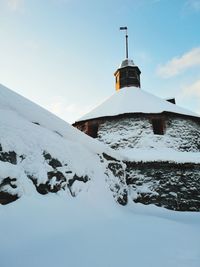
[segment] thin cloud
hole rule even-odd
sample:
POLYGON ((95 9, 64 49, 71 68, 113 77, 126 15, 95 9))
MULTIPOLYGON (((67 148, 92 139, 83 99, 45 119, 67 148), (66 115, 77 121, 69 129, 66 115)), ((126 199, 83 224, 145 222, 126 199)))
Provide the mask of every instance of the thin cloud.
POLYGON ((91 110, 93 108, 90 106, 82 106, 78 105, 75 103, 69 103, 71 104, 66 103, 59 99, 57 99, 57 101, 51 103, 47 108, 50 111, 59 117, 70 123, 76 122, 74 121, 77 119, 78 119, 85 114, 91 110))
MULTIPOLYGON (((191 84, 184 87, 182 89, 179 96, 180 100, 181 98, 185 100, 183 101, 188 101, 192 100, 193 104, 195 100, 196 103, 200 103, 200 79, 191 84)), ((200 108, 199 104, 196 105, 196 109, 194 106, 194 111, 198 114, 200 114, 200 108)))
POLYGON ((39 43, 37 41, 33 40, 29 40, 25 42, 25 47, 29 49, 35 51, 33 50, 38 50, 40 47, 39 43))
POLYGON ((200 11, 200 0, 187 0, 185 4, 185 8, 188 8, 195 11, 200 11))
POLYGON ((200 80, 198 80, 196 81, 190 85, 188 86, 183 89, 183 96, 189 96, 200 97, 200 80))
POLYGON ((200 47, 198 47, 193 49, 179 57, 176 57, 167 62, 165 65, 162 65, 158 67, 157 72, 158 75, 163 78, 167 78, 175 76, 185 71, 185 70, 195 66, 199 66, 200 64, 200 47))
POLYGON ((23 4, 23 0, 6 0, 7 5, 11 10, 15 11, 21 9, 23 4))

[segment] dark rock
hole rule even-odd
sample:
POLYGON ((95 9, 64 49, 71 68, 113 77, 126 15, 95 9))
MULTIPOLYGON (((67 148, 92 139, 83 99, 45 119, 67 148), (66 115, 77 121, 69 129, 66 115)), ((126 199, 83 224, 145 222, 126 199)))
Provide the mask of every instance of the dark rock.
POLYGON ((7 162, 11 163, 16 165, 17 163, 17 155, 14 151, 4 152, 0 151, 0 161, 7 162))
POLYGON ((117 201, 118 203, 124 206, 127 204, 128 200, 128 194, 126 190, 122 190, 124 191, 118 196, 117 201))
POLYGON ((31 122, 36 125, 40 125, 40 123, 36 122, 31 122))
POLYGON ((22 161, 27 157, 24 155, 20 155, 19 157, 21 160, 22 161))
POLYGON ((108 166, 108 168, 112 171, 113 175, 117 177, 124 177, 124 171, 121 164, 119 163, 111 162, 113 163, 109 163, 108 166))
POLYGON ((53 178, 51 177, 56 177, 56 181, 66 181, 66 179, 62 172, 58 171, 49 171, 51 172, 47 172, 48 178, 50 180, 53 178))
POLYGON ((52 159, 51 155, 48 153, 44 151, 43 154, 44 158, 47 160, 48 160, 52 159))
POLYGON ((6 192, 4 192, 0 190, 0 204, 5 205, 17 200, 19 197, 17 194, 13 194, 6 192))
POLYGON ((88 182, 90 179, 87 175, 85 176, 79 176, 75 174, 73 177, 74 178, 69 179, 67 185, 68 188, 72 196, 74 197, 76 196, 72 189, 72 187, 75 181, 80 181, 84 183, 88 182))
POLYGON ((68 186, 71 187, 75 181, 80 181, 84 183, 88 182, 90 179, 87 175, 85 176, 79 176, 75 174, 72 179, 69 179, 68 182, 68 186))
POLYGON ((109 161, 114 161, 118 162, 120 161, 114 158, 109 155, 108 155, 105 153, 102 154, 105 159, 109 161))
POLYGON ((10 192, 8 192, 5 190, 4 189, 5 186, 8 186, 12 189, 10 190, 18 188, 17 187, 16 183, 17 179, 15 178, 5 177, 7 178, 4 178, 0 184, 0 204, 3 204, 4 205, 14 201, 18 199, 19 197, 18 195, 13 193, 13 194, 10 192))
POLYGON ((36 189, 39 193, 44 195, 50 192, 52 193, 56 193, 57 192, 63 188, 65 188, 64 187, 66 183, 66 178, 61 172, 57 171, 52 171, 47 173, 48 177, 48 181, 45 183, 38 184, 36 178, 30 175, 28 175, 28 178, 31 179, 36 188, 36 189), (55 177, 56 179, 53 184, 52 182, 52 178, 55 177))
POLYGON ((48 193, 49 192, 48 189, 48 185, 46 184, 39 184, 38 186, 37 181, 37 180, 34 176, 30 175, 27 175, 27 176, 31 181, 32 179, 33 184, 34 184, 37 191, 39 193, 44 195, 48 193))
POLYGON ((0 191, 2 187, 6 185, 8 185, 12 188, 14 189, 17 188, 16 184, 14 183, 18 180, 15 178, 5 177, 7 178, 4 178, 0 184, 0 191))
POLYGON ((57 169, 55 168, 62 167, 62 165, 60 161, 54 158, 53 158, 49 161, 49 165, 53 167, 51 168, 57 169))
POLYGON ((61 162, 57 159, 52 157, 49 153, 45 152, 43 152, 43 155, 44 157, 47 161, 50 166, 55 169, 59 167, 63 167, 62 166, 61 162))
POLYGON ((44 183, 46 184, 42 184, 36 185, 35 183, 36 189, 38 192, 39 193, 43 195, 50 193, 49 192, 49 187, 48 183, 44 183))

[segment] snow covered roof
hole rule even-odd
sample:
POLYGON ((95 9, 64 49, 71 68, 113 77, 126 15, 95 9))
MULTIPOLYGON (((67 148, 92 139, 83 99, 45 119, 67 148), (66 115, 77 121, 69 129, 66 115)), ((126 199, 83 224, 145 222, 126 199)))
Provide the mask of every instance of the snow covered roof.
POLYGON ((123 60, 119 67, 119 68, 123 68, 129 66, 134 67, 135 65, 133 61, 134 60, 128 59, 124 59, 126 60, 123 60))
POLYGON ((196 117, 200 118, 199 115, 191 111, 187 110, 169 102, 151 94, 143 90, 133 87, 126 87, 116 92, 110 97, 101 104, 88 113, 81 117, 78 121, 83 121, 103 117, 107 117, 120 115, 130 113, 134 113, 155 114, 155 113, 159 114, 163 112, 169 112, 184 115, 196 117))

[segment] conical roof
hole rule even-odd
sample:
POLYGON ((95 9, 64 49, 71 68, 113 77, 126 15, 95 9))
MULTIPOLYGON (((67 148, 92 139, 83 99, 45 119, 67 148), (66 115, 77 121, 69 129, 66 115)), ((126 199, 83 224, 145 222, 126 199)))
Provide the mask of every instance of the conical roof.
POLYGON ((88 113, 81 117, 77 122, 84 121, 97 118, 115 116, 130 113, 159 114, 163 112, 167 112, 196 117, 200 118, 200 115, 193 112, 180 107, 165 100, 151 94, 143 90, 133 87, 126 87, 116 92, 110 97, 101 104, 88 113))

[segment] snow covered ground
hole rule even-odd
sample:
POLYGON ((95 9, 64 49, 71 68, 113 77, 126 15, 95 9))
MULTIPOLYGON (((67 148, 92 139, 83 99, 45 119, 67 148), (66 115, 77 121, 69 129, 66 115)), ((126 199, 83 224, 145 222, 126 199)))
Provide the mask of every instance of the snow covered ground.
POLYGON ((157 267, 200 267, 200 213, 178 212, 171 211, 153 206, 144 206, 140 204, 133 204, 123 207, 115 203, 105 191, 103 196, 97 193, 96 186, 91 194, 83 193, 78 198, 66 200, 65 196, 61 195, 34 196, 24 197, 17 201, 6 206, 0 206, 0 227, 1 231, 0 254, 0 267, 42 267, 46 266, 51 267, 63 267, 67 266, 74 267, 110 267, 133 266, 144 267, 148 266, 157 267))
POLYGON ((12 190, 17 189, 21 197, 16 201, 4 206, 0 204, 0 267, 95 267, 112 267, 131 266, 144 267, 148 266, 159 267, 200 267, 200 213, 176 212, 153 206, 145 206, 131 202, 127 206, 123 207, 116 203, 109 188, 109 179, 118 182, 112 173, 105 174, 106 165, 111 163, 109 157, 103 159, 102 156, 105 152, 113 157, 120 158, 117 153, 75 129, 52 114, 2 86, 0 86, 0 175, 0 183, 7 177, 18 179, 10 184, 12 190), (63 172, 65 185, 75 175, 91 177, 87 183, 77 181, 71 190, 75 193, 76 197, 72 197, 71 192, 64 186, 58 192, 42 195, 37 192, 33 183, 29 178, 30 175, 37 177, 37 184, 49 182, 52 189, 56 184, 58 177, 48 177, 49 172, 54 174, 63 172), (54 160, 54 164, 44 156, 44 151, 50 153, 54 160), (16 156, 10 157, 12 151, 16 152, 16 156))

